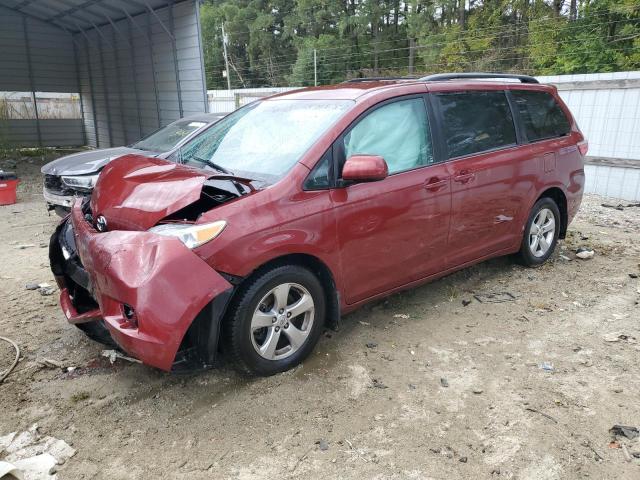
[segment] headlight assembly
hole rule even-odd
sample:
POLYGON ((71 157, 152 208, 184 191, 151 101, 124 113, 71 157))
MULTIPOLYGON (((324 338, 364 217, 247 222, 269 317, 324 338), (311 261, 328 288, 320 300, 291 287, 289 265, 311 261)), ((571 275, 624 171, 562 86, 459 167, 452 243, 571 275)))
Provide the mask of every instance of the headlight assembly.
POLYGON ((222 220, 205 224, 184 224, 180 223, 172 224, 164 224, 153 227, 148 231, 156 234, 178 238, 184 245, 191 249, 198 247, 217 237, 223 231, 226 226, 226 222, 222 220))
POLYGON ((93 189, 98 178, 99 174, 94 175, 76 176, 61 176, 62 181, 66 186, 83 190, 89 190, 93 189))

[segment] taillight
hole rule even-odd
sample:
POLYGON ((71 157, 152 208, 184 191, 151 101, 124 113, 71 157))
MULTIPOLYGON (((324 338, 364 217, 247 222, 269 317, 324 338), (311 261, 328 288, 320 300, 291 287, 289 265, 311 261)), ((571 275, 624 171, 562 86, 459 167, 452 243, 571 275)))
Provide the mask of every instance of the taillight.
POLYGON ((583 140, 577 144, 577 146, 581 155, 584 156, 587 154, 588 150, 588 142, 587 140, 583 140))

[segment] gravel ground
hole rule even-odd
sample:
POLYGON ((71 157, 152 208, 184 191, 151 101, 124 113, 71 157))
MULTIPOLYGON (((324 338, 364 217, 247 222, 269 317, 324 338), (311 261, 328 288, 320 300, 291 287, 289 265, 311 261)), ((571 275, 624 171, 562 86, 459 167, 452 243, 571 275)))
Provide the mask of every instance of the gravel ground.
MULTIPOLYGON (((339 332, 327 332, 308 361, 293 371, 267 378, 244 378, 228 367, 179 377, 118 359, 112 366, 101 354, 102 348, 65 322, 54 293, 51 297, 24 288, 30 282, 55 284, 48 267, 46 242, 58 219, 46 213, 40 193, 39 159, 11 164, 0 162, 0 168, 15 169, 22 179, 18 205, 0 207, 0 335, 14 338, 23 350, 20 364, 0 386, 0 436, 38 423, 42 432, 72 444, 78 453, 59 468, 59 478, 147 479, 162 478, 449 479, 453 478, 504 479, 640 479, 640 457, 627 461, 608 431, 615 424, 640 426, 640 378, 638 367, 640 332, 639 279, 630 278, 640 272, 640 208, 608 209, 602 203, 618 205, 616 200, 587 196, 568 236, 548 264, 538 269, 525 269, 508 258, 492 260, 368 306, 346 317, 339 332), (481 303, 473 295, 508 292, 514 299, 500 303, 481 303), (592 247, 596 253, 592 260, 578 260, 573 252, 580 246, 592 247), (45 357, 77 369, 71 372, 41 365, 45 357)), ((11 362, 12 350, 0 343, 0 372, 11 362)), ((640 453, 640 442, 626 441, 629 451, 640 453)))

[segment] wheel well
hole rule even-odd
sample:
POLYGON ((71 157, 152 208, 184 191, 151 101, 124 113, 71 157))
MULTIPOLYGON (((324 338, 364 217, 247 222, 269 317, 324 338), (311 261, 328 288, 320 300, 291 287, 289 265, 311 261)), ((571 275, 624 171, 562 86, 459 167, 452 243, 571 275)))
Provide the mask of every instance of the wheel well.
POLYGON ((545 197, 550 198, 556 203, 560 212, 561 219, 561 223, 559 233, 559 238, 564 239, 566 236, 568 220, 568 216, 567 201, 566 197, 564 193, 561 189, 556 187, 552 187, 544 191, 540 196, 538 200, 545 197))
POLYGON ((340 323, 340 309, 339 296, 333 276, 329 268, 321 260, 314 256, 306 254, 290 254, 272 259, 253 271, 247 278, 249 278, 258 273, 283 265, 297 265, 305 267, 314 273, 321 282, 325 292, 327 309, 326 325, 330 328, 337 329, 340 323))

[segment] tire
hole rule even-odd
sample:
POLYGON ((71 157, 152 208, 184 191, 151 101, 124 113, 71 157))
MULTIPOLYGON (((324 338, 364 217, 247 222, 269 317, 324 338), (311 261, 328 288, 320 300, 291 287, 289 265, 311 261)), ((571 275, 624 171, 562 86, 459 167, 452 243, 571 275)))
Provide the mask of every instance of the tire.
POLYGON ((119 348, 104 325, 101 320, 96 320, 86 323, 76 324, 76 327, 83 331, 90 339, 109 347, 118 349, 119 348))
POLYGON ((552 254, 556 247, 561 226, 561 219, 559 210, 557 205, 553 199, 547 197, 543 197, 536 202, 531 211, 525 226, 520 250, 518 255, 520 263, 529 267, 536 267, 545 263, 552 254))
POLYGON ((224 326, 224 331, 230 355, 236 368, 245 373, 262 376, 267 376, 288 370, 302 362, 313 350, 322 332, 325 319, 326 306, 324 289, 318 278, 310 271, 303 267, 294 265, 284 265, 260 272, 243 284, 230 306, 224 326))

